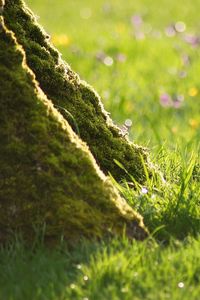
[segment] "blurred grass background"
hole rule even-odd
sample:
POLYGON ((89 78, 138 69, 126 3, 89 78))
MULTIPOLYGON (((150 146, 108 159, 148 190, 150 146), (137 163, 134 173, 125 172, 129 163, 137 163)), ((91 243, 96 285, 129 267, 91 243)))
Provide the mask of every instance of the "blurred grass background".
POLYGON ((28 0, 27 2, 36 14, 40 16, 39 22, 43 25, 50 35, 52 43, 61 51, 63 57, 79 75, 89 83, 94 86, 102 98, 105 106, 117 124, 122 124, 129 118, 132 122, 132 127, 130 133, 130 138, 138 143, 151 147, 166 144, 173 149, 179 140, 185 147, 192 142, 199 140, 200 132, 200 86, 198 74, 200 73, 200 21, 199 16, 200 0, 177 2, 179 1, 156 1, 144 0, 140 1, 104 0, 93 1, 89 0, 82 1, 78 0, 73 1, 59 0, 28 0))

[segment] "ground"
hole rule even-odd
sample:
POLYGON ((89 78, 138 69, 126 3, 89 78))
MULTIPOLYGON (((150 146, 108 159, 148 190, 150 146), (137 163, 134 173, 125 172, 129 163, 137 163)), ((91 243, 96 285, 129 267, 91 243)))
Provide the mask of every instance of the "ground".
POLYGON ((198 300, 200 292, 200 263, 199 250, 200 246, 199 231, 200 227, 199 186, 199 146, 200 128, 199 107, 200 87, 198 75, 200 63, 199 48, 199 1, 185 1, 181 3, 177 1, 121 1, 59 1, 59 7, 57 1, 32 1, 27 1, 40 17, 40 21, 52 36, 52 40, 75 71, 95 87, 104 100, 104 105, 110 112, 116 123, 123 125, 127 119, 132 121, 129 135, 131 140, 149 147, 152 159, 161 167, 167 182, 164 188, 159 186, 155 188, 150 179, 147 186, 138 186, 138 190, 134 192, 126 182, 118 187, 132 206, 141 213, 152 235, 146 243, 135 242, 131 243, 124 239, 98 244, 83 242, 77 249, 67 249, 65 244, 55 251, 49 251, 43 248, 41 241, 36 241, 36 247, 27 251, 18 240, 6 249, 2 249, 0 256, 3 271, 0 280, 2 299, 101 299, 173 299, 198 300))

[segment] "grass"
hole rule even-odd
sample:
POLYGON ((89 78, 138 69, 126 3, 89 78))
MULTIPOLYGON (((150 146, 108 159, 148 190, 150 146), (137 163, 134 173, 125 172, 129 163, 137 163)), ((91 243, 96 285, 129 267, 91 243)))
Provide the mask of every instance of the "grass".
POLYGON ((114 240, 109 243, 103 242, 100 244, 83 242, 75 249, 67 249, 63 246, 53 251, 46 248, 39 244, 36 248, 27 250, 21 242, 16 241, 5 249, 0 251, 1 272, 0 283, 1 288, 0 293, 1 299, 17 300, 28 299, 41 300, 46 299, 50 300, 61 299, 66 300, 71 299, 76 300, 97 299, 95 300, 114 299, 131 299, 171 299, 199 299, 200 267, 200 254, 199 250, 200 242, 200 238, 187 238, 184 242, 172 241, 167 247, 157 243, 154 239, 150 238, 142 244, 135 241, 131 242, 124 238, 120 240, 114 240))
POLYGON ((198 34, 200 26, 199 15, 200 4, 199 0, 179 2, 170 0, 154 1, 144 0, 140 1, 104 0, 92 1, 40 0, 26 0, 32 8, 40 17, 40 21, 52 36, 52 41, 61 52, 64 58, 80 76, 93 85, 102 96, 105 107, 109 110, 116 123, 122 126, 129 120, 133 121, 129 133, 130 139, 149 148, 152 160, 159 165, 167 183, 155 187, 154 180, 147 178, 147 187, 137 185, 137 190, 130 189, 134 180, 130 175, 130 182, 115 183, 129 203, 142 214, 151 234, 150 238, 144 243, 127 241, 124 237, 120 240, 104 241, 100 243, 83 241, 76 249, 71 249, 61 243, 59 249, 47 250, 40 241, 32 250, 24 247, 22 242, 17 240, 0 251, 1 274, 0 279, 0 299, 10 300, 25 299, 70 299, 101 300, 114 299, 185 299, 198 300, 200 292, 200 240, 199 236, 200 226, 200 174, 199 170, 200 110, 200 84, 198 76, 200 69, 200 57, 199 53, 200 43, 198 34))

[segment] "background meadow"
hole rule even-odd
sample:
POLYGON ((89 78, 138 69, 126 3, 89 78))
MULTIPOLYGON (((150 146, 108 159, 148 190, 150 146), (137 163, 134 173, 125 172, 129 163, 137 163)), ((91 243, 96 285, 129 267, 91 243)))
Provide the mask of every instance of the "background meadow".
POLYGON ((148 179, 146 186, 137 186, 136 190, 131 189, 131 173, 129 182, 115 183, 122 194, 133 207, 143 215, 145 223, 151 234, 146 242, 131 242, 124 239, 99 243, 83 241, 76 249, 69 249, 64 242, 55 251, 49 251, 43 247, 42 241, 38 240, 33 248, 28 250, 18 240, 0 251, 1 272, 0 281, 0 299, 67 299, 97 300, 118 299, 193 299, 198 300, 200 292, 200 174, 199 170, 200 112, 200 20, 199 16, 200 0, 189 1, 155 0, 126 1, 118 0, 73 0, 27 0, 26 2, 38 16, 39 22, 51 36, 51 41, 60 51, 63 57, 78 74, 98 91, 106 108, 114 120, 134 142, 149 148, 151 157, 163 173, 166 183, 155 186, 155 179, 148 179))
POLYGON ((87 1, 45 0, 27 1, 35 12, 40 16, 39 20, 51 36, 52 43, 61 51, 63 57, 81 77, 95 87, 102 98, 106 109, 110 111, 113 118, 118 124, 123 124, 127 118, 133 122, 130 138, 141 144, 147 144, 151 147, 166 143, 172 147, 180 138, 186 144, 196 139, 199 134, 199 92, 200 86, 198 76, 200 69, 200 56, 199 52, 200 42, 199 30, 200 24, 198 9, 200 1, 185 1, 181 4, 176 1, 149 1, 145 0, 135 1, 109 0, 87 1))

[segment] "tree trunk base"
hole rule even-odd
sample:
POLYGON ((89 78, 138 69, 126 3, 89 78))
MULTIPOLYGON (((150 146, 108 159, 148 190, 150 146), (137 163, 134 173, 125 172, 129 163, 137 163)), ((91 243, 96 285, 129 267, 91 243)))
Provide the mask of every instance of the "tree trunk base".
MULTIPOLYGON (((99 239, 103 237, 121 235, 125 233, 129 238, 143 239, 147 236, 147 232, 143 224, 142 219, 120 196, 106 176, 101 172, 87 146, 73 131, 68 123, 47 98, 40 88, 33 73, 26 64, 25 53, 13 32, 8 30, 4 24, 3 17, 0 16, 0 138, 0 230, 0 242, 7 242, 13 234, 19 232, 28 241, 33 241, 39 230, 44 229, 44 235, 46 239, 57 241, 62 236, 70 242, 76 242, 82 237, 99 239)), ((10 6, 10 11, 15 9, 15 3, 22 3, 17 1, 6 1, 10 6)), ((13 22, 17 23, 18 19, 13 13, 13 22)))
POLYGON ((34 16, 21 0, 6 0, 5 5, 4 14, 6 26, 15 33, 17 39, 26 52, 27 64, 34 73, 43 91, 63 116, 68 121, 75 131, 79 131, 81 139, 87 143, 94 157, 101 169, 106 174, 111 173, 114 178, 119 181, 125 178, 130 180, 129 174, 140 183, 144 183, 146 180, 145 167, 150 177, 154 168, 149 161, 148 155, 145 149, 132 143, 124 136, 119 128, 115 126, 105 110, 98 94, 86 83, 80 80, 79 76, 63 61, 55 48, 50 44, 49 37, 38 24, 34 16), (118 161, 125 169, 120 168, 114 161, 118 161))

